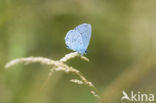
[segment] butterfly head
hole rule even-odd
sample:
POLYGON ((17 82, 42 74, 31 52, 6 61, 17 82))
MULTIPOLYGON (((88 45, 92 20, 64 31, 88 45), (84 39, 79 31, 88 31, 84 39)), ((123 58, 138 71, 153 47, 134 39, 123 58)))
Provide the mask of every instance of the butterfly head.
POLYGON ((86 54, 89 52, 86 50, 85 53, 86 54))

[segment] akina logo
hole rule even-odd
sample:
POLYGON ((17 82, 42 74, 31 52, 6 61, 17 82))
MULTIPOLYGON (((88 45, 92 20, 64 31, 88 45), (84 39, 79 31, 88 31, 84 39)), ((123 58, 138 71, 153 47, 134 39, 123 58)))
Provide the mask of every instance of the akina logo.
POLYGON ((125 91, 122 91, 123 96, 121 97, 121 101, 125 101, 128 100, 126 101, 137 102, 149 102, 147 103, 155 101, 154 100, 154 94, 150 93, 151 94, 142 93, 139 91, 135 93, 133 92, 135 91, 131 91, 129 96, 125 91))

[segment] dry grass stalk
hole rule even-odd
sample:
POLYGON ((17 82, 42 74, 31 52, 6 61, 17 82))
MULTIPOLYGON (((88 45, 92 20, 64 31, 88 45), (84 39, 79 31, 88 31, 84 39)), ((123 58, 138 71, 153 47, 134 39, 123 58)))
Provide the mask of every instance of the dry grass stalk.
POLYGON ((94 96, 99 98, 99 95, 97 94, 97 90, 93 84, 85 78, 81 72, 74 68, 65 64, 64 62, 65 62, 77 56, 78 57, 79 57, 84 60, 89 61, 89 59, 81 55, 76 52, 67 54, 62 58, 58 61, 52 60, 47 58, 41 57, 31 57, 21 58, 13 60, 6 64, 5 68, 7 68, 11 67, 16 64, 22 63, 29 64, 34 63, 38 63, 46 65, 52 66, 52 67, 49 72, 48 79, 48 81, 50 77, 54 71, 63 71, 63 72, 76 74, 80 79, 81 80, 76 79, 72 79, 71 82, 81 85, 83 84, 88 86, 88 87, 92 88, 91 94, 95 95, 94 96))
POLYGON ((74 52, 72 53, 67 54, 62 58, 59 60, 62 62, 64 62, 68 61, 68 60, 73 58, 77 56, 84 60, 89 62, 89 59, 83 56, 76 52, 74 52))

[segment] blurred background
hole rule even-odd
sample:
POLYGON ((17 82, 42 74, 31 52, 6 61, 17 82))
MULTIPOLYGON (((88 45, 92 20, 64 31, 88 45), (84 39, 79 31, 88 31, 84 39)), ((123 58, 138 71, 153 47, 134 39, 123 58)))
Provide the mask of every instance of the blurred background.
POLYGON ((84 86, 74 84, 68 81, 74 76, 69 74, 65 74, 61 72, 55 72, 44 89, 40 90, 41 87, 48 77, 49 67, 38 64, 25 65, 21 64, 12 67, 7 70, 4 67, 6 63, 13 59, 31 56, 41 56, 57 60, 61 58, 66 54, 73 51, 67 49, 64 40, 64 38, 68 30, 72 29, 76 26, 83 23, 88 23, 92 25, 92 35, 90 44, 88 48, 88 54, 84 56, 89 58, 91 62, 86 62, 77 58, 68 61, 67 64, 74 67, 82 72, 88 80, 94 84, 99 91, 99 93, 105 103, 121 103, 120 99, 124 89, 129 95, 132 90, 137 93, 139 91, 142 93, 151 93, 156 95, 156 58, 155 54, 156 48, 156 13, 155 0, 63 0, 0 0, 0 103, 98 103, 102 102, 89 93, 90 89, 84 86))

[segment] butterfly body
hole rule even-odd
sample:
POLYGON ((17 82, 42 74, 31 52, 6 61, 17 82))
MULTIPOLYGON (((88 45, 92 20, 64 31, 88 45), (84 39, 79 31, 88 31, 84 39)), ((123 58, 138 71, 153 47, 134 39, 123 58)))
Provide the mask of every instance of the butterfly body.
POLYGON ((68 48, 81 54, 82 55, 86 53, 87 51, 88 46, 90 41, 91 35, 91 25, 89 24, 84 24, 86 23, 82 24, 81 24, 77 26, 77 27, 72 30, 69 30, 66 35, 65 40, 65 44, 66 42, 67 48, 68 48))

